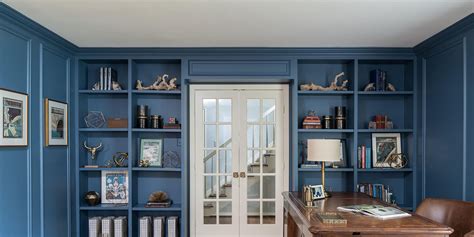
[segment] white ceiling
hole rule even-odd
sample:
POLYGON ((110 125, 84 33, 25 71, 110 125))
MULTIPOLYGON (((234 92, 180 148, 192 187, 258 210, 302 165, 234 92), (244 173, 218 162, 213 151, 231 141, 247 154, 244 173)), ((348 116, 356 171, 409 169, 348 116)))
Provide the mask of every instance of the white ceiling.
POLYGON ((80 47, 366 47, 412 47, 473 12, 474 8, 474 0, 310 0, 156 0, 2 0, 7 4, 80 47))

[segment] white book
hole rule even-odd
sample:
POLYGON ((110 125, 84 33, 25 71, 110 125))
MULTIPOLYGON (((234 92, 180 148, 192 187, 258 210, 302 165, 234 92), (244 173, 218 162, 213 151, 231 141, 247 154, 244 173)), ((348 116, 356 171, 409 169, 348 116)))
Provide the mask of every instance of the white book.
POLYGON ((114 237, 113 222, 114 218, 113 216, 109 216, 102 219, 102 237, 114 237))
POLYGON ((111 83, 112 85, 112 72, 111 74, 112 69, 110 66, 108 69, 107 85, 107 87, 108 85, 107 90, 111 90, 112 88, 111 83))
POLYGON ((100 79, 99 86, 99 90, 104 90, 104 69, 102 66, 100 69, 100 79))
POLYGON ((101 233, 101 217, 92 217, 88 219, 89 237, 100 237, 101 233))
POLYGON ((176 216, 171 216, 167 218, 167 237, 177 237, 179 236, 178 227, 178 217, 176 216))
POLYGON ((114 219, 114 237, 127 237, 128 233, 127 232, 127 217, 123 216, 119 216, 114 219))
POLYGON ((377 205, 361 204, 363 205, 342 206, 337 208, 338 211, 360 213, 369 216, 384 220, 411 216, 410 214, 393 207, 387 206, 377 205))
POLYGON ((153 220, 153 237, 164 237, 165 235, 165 217, 161 217, 162 216, 158 217, 154 217, 153 220))
POLYGON ((151 217, 147 216, 146 216, 139 218, 139 237, 151 237, 151 232, 152 234, 151 227, 151 217))

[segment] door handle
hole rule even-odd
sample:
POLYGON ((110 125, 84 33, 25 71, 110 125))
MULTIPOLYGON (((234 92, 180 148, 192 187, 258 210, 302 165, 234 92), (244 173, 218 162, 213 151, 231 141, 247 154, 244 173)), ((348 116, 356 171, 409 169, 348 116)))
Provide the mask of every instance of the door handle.
POLYGON ((233 172, 233 178, 239 178, 239 173, 237 172, 233 172))
POLYGON ((245 172, 240 172, 240 178, 245 178, 246 176, 245 172))

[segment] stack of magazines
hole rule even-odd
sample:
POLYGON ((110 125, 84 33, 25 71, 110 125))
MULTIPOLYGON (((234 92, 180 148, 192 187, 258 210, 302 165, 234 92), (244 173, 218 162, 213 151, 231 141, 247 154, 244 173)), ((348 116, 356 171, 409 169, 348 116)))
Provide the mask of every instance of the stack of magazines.
POLYGON ((383 220, 398 218, 406 217, 411 216, 409 213, 404 212, 399 209, 392 207, 388 206, 376 205, 361 204, 363 205, 342 206, 337 208, 338 211, 359 213, 365 215, 377 218, 383 220))

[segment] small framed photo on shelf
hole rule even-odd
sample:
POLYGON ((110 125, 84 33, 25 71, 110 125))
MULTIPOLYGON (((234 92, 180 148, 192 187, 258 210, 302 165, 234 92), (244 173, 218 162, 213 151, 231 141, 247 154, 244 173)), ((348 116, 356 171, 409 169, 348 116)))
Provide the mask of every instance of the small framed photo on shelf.
POLYGON ((401 153, 401 138, 400 133, 372 133, 372 151, 374 155, 373 163, 373 167, 386 168, 391 167, 388 161, 391 155, 401 153))
POLYGON ((312 188, 313 198, 311 199, 316 200, 323 199, 325 198, 325 194, 324 189, 322 185, 310 185, 311 190, 312 188))
POLYGON ((144 167, 162 167, 163 161, 162 163, 163 147, 163 139, 141 139, 140 142, 140 157, 139 166, 144 167))
POLYGON ((45 146, 68 146, 68 104, 46 98, 45 101, 45 146))
POLYGON ((23 93, 12 91, 5 89, 0 89, 0 108, 1 110, 0 121, 3 127, 1 136, 0 137, 0 146, 28 146, 28 95, 23 93))
POLYGON ((101 189, 102 203, 109 204, 121 204, 128 203, 129 199, 128 180, 128 171, 101 171, 101 189))

